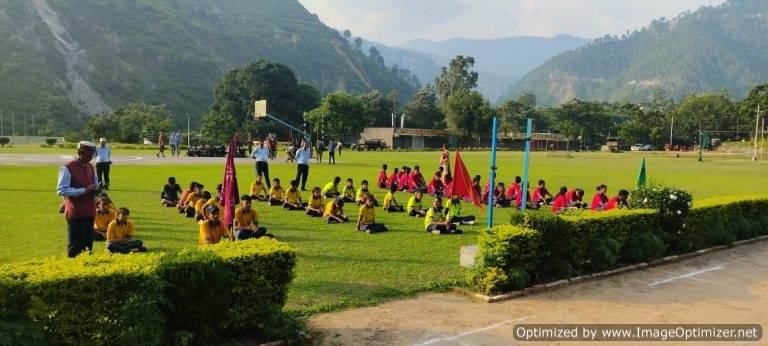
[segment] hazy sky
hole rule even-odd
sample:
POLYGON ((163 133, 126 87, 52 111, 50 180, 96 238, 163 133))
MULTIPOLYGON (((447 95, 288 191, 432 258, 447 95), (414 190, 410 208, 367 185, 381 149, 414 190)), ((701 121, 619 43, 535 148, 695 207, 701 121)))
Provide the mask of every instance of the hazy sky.
POLYGON ((607 34, 617 34, 645 26, 652 20, 661 17, 673 17, 686 10, 696 10, 700 5, 719 5, 725 0, 299 0, 309 11, 317 14, 323 22, 334 28, 351 30, 353 35, 392 45, 402 44, 410 40, 420 38, 440 40, 458 37, 479 38, 495 38, 520 35, 541 36, 551 36, 562 33, 589 38, 595 38, 607 34))

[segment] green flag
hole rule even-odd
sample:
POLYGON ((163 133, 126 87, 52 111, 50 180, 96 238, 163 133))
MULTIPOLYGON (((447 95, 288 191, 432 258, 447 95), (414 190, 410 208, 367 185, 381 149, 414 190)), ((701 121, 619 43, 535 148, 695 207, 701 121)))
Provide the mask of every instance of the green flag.
POLYGON ((646 161, 645 157, 644 157, 640 168, 637 180, 637 189, 646 185, 646 161))

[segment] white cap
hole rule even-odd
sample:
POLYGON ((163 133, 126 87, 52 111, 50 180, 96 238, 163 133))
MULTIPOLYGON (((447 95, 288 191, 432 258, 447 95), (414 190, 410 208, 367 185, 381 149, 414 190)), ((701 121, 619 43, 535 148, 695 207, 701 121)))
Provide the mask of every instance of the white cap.
POLYGON ((99 141, 102 142, 106 142, 106 138, 100 138, 99 141))
POLYGON ((84 147, 96 148, 96 146, 94 143, 87 141, 80 141, 78 144, 77 149, 80 149, 84 147))

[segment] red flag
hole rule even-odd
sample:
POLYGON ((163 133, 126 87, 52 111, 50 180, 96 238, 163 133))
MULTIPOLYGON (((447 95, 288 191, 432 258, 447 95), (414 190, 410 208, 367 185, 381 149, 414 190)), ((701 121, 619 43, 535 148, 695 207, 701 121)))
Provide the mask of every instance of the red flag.
POLYGON ((459 151, 456 151, 455 160, 454 175, 452 185, 452 195, 457 195, 467 200, 471 200, 473 204, 482 209, 483 205, 479 197, 472 188, 472 180, 461 158, 459 151))
POLYGON ((225 171, 224 176, 222 193, 223 195, 222 205, 224 209, 224 223, 227 227, 231 227, 233 222, 235 209, 236 205, 239 204, 239 191, 237 181, 234 155, 237 149, 236 143, 240 141, 239 134, 236 133, 234 137, 230 141, 227 152, 225 171))

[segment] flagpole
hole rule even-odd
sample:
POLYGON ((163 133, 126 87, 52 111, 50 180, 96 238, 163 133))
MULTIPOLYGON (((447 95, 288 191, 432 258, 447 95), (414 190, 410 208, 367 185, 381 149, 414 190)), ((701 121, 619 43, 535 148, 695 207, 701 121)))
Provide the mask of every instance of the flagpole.
POLYGON ((527 126, 525 140, 525 149, 523 165, 523 172, 521 192, 522 193, 520 210, 525 213, 527 206, 528 177, 531 139, 532 135, 532 118, 527 118, 527 126))
POLYGON ((489 186, 488 197, 488 202, 487 225, 489 229, 493 227, 494 207, 493 194, 492 192, 495 187, 496 163, 496 155, 497 133, 497 117, 494 115, 492 123, 492 129, 490 161, 489 186))

